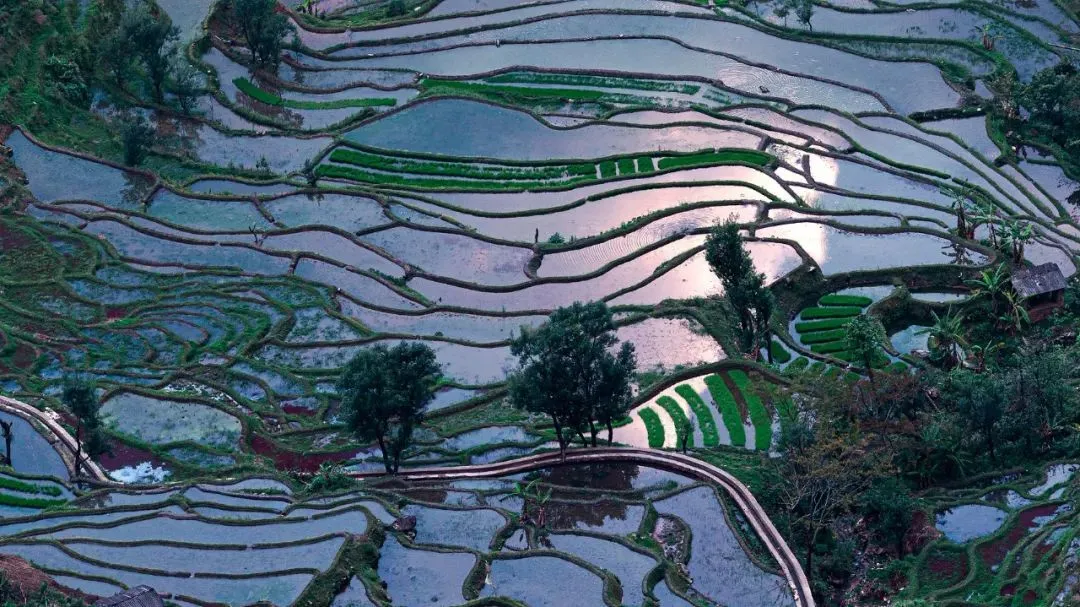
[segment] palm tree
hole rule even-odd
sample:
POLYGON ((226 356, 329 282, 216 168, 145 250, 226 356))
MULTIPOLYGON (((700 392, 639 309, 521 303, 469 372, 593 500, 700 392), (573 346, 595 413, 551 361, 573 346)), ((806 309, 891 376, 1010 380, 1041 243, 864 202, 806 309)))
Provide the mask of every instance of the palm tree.
POLYGON ((990 51, 994 50, 996 41, 1002 37, 995 33, 994 23, 991 22, 974 28, 976 34, 980 36, 981 43, 986 50, 990 51))
POLYGON ((1024 258, 1024 251, 1026 243, 1032 240, 1034 233, 1032 225, 1026 221, 1010 219, 1005 222, 1002 233, 1002 245, 1010 251, 1013 263, 1021 263, 1024 258))
POLYGON ((935 312, 931 312, 935 323, 930 326, 915 333, 920 335, 925 334, 929 335, 928 344, 930 348, 932 360, 939 361, 945 369, 951 369, 960 361, 963 349, 967 344, 963 329, 963 314, 954 314, 951 308, 944 316, 940 316, 935 312))
POLYGON ((951 196, 952 200, 951 208, 956 212, 957 219, 956 234, 962 238, 971 239, 974 235, 974 224, 969 220, 976 209, 972 201, 973 197, 973 191, 970 187, 960 191, 942 188, 942 193, 951 196))
POLYGON ((1009 283, 1009 276, 1008 269, 1005 263, 1000 263, 993 271, 985 270, 982 271, 977 278, 966 281, 966 284, 973 289, 973 297, 988 297, 995 312, 997 311, 999 299, 1007 290, 1006 288, 1009 283))
POLYGON ((976 200, 975 204, 975 208, 972 214, 972 220, 978 225, 987 225, 989 230, 990 243, 992 247, 997 248, 997 225, 1000 220, 997 213, 997 209, 992 202, 985 200, 976 200))

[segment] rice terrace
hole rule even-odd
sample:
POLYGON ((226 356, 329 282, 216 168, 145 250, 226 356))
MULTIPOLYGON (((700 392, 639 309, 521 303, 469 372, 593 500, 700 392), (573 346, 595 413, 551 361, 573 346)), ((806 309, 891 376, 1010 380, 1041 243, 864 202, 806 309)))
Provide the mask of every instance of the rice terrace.
POLYGON ((0 0, 0 606, 591 607, 1062 607, 1080 604, 1080 278, 1080 0, 0 0))

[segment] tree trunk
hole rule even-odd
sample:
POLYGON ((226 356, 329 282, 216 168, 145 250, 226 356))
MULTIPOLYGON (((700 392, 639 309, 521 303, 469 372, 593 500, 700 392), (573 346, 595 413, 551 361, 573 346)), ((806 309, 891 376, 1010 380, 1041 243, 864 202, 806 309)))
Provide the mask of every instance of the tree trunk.
POLYGON ((767 353, 767 360, 769 364, 774 364, 773 356, 772 347, 771 349, 772 337, 771 330, 766 326, 764 337, 766 353, 767 353))
POLYGON ((816 543, 816 538, 818 534, 818 530, 816 527, 809 539, 808 543, 806 559, 806 568, 807 576, 813 578, 812 562, 814 550, 816 543))
POLYGON ((560 458, 565 460, 566 446, 566 439, 563 432, 561 423, 557 421, 557 419, 553 418, 553 423, 556 432, 560 453, 560 458))
POLYGON ((608 431, 608 442, 609 446, 613 444, 613 423, 610 419, 606 422, 606 426, 608 431))
POLYGON ((392 475, 396 472, 391 465, 390 456, 387 450, 385 436, 379 435, 377 439, 379 445, 382 453, 382 458, 387 475, 392 475))
POLYGON ((598 430, 596 426, 595 421, 591 420, 589 422, 590 429, 591 445, 594 449, 598 446, 597 441, 598 430))

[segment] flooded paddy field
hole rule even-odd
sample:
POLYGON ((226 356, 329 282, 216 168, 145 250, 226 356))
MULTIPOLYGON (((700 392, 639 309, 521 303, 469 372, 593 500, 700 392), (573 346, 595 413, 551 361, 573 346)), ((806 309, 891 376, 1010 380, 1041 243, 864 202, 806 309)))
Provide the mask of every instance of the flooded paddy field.
MULTIPOLYGON (((817 7, 810 28, 774 13, 776 3, 574 0, 527 3, 498 0, 443 0, 379 26, 364 21, 369 2, 322 0, 318 22, 287 1, 291 30, 280 67, 257 69, 211 13, 214 2, 159 1, 208 84, 191 116, 146 110, 161 140, 158 165, 135 170, 40 141, 26 125, 0 132, 26 192, 0 219, 0 393, 55 413, 66 374, 78 372, 97 383, 109 449, 99 463, 118 484, 168 486, 147 492, 79 487, 47 434, 18 418, 10 489, 0 484, 0 552, 26 557, 69 586, 98 596, 146 582, 182 604, 298 604, 332 586, 333 605, 453 605, 500 596, 531 605, 793 605, 787 583, 711 487, 653 469, 534 474, 553 489, 549 534, 520 523, 519 479, 419 487, 369 483, 329 501, 313 502, 278 480, 247 488, 205 481, 264 473, 312 474, 328 462, 358 474, 382 469, 378 446, 358 443, 345 428, 335 381, 349 358, 373 345, 421 342, 434 348, 443 376, 403 467, 487 464, 556 448, 549 423, 512 407, 505 397, 513 337, 576 301, 605 301, 615 313, 617 337, 636 346, 641 391, 612 434, 618 444, 667 450, 682 446, 685 420, 696 420, 686 445, 764 462, 776 454, 783 408, 755 389, 788 365, 844 374, 852 357, 835 330, 883 300, 902 297, 923 316, 890 330, 889 369, 901 373, 926 344, 925 317, 971 296, 964 280, 1003 261, 984 229, 960 235, 955 197, 976 190, 992 215, 1031 226, 1026 260, 1076 272, 1078 180, 1052 156, 1015 151, 985 109, 1003 69, 1023 81, 1068 55, 1080 29, 1069 12, 1050 0, 952 6, 852 1, 817 7), (732 335, 711 310, 722 290, 702 251, 710 227, 729 219, 738 223, 755 267, 778 296, 791 292, 761 365, 743 363, 732 335), (385 528, 402 516, 416 516, 415 534, 385 528), (836 293, 867 300, 839 306, 824 298, 836 293)), ((971 602, 973 577, 999 585, 986 604, 1032 590, 1042 599, 1075 592, 1075 576, 1012 579, 1008 561, 1045 556, 1077 562, 1066 488, 1074 468, 1053 468, 1041 486, 1009 486, 1007 494, 959 495, 936 511, 940 537, 921 556, 919 583, 944 600, 971 602)))

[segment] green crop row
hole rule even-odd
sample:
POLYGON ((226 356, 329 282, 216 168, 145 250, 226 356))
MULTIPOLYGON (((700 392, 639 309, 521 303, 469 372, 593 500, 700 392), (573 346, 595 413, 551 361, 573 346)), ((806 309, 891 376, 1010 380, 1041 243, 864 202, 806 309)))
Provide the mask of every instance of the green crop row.
POLYGON ((870 297, 856 295, 828 294, 821 297, 818 302, 818 306, 852 306, 865 307, 870 305, 873 301, 870 297))
POLYGON ((607 89, 614 88, 667 92, 675 92, 690 95, 696 94, 700 90, 699 86, 679 83, 625 78, 569 74, 531 73, 515 72, 494 76, 486 79, 486 82, 501 83, 526 83, 555 84, 579 86, 590 86, 607 89))
POLYGON ((857 316, 862 313, 862 308, 858 307, 844 307, 839 306, 835 307, 813 307, 804 309, 801 313, 801 318, 805 320, 811 320, 829 318, 848 318, 857 316))
POLYGON ((16 491, 29 494, 43 494, 55 497, 61 495, 62 492, 60 488, 53 485, 38 485, 29 483, 16 479, 4 476, 0 476, 0 488, 16 491))
POLYGON ((738 447, 744 447, 746 442, 745 430, 742 417, 734 397, 720 375, 710 375, 704 379, 713 399, 720 411, 723 422, 728 431, 732 445, 738 447))
POLYGON ((64 504, 65 500, 56 500, 40 498, 26 498, 10 494, 0 493, 0 505, 14 507, 43 509, 53 506, 64 504))
POLYGON ((565 175, 591 177, 595 175, 595 166, 591 163, 577 163, 570 165, 555 165, 534 167, 507 167, 458 162, 446 162, 424 161, 391 157, 348 149, 338 148, 333 151, 330 156, 331 161, 384 171, 416 174, 489 179, 494 180, 534 180, 563 179, 565 175))
MULTIPOLYGON (((657 399, 657 404, 665 410, 673 421, 676 433, 676 447, 681 447, 683 443, 683 439, 687 432, 687 427, 689 420, 685 413, 675 400, 668 396, 662 396, 657 399)), ((692 433, 687 442, 687 446, 693 446, 693 437, 692 433)))
POLYGON ((509 97, 525 100, 533 100, 556 99, 570 101, 586 101, 597 102, 604 98, 620 97, 603 91, 583 89, 505 86, 466 81, 426 78, 419 83, 426 92, 455 93, 472 93, 484 96, 492 96, 509 97))
POLYGON ((729 375, 741 393, 746 404, 748 413, 755 430, 755 449, 761 451, 766 451, 772 446, 772 418, 760 398, 754 391, 749 378, 742 370, 733 370, 729 375))
MULTIPOLYGON (((846 351, 846 345, 845 341, 842 340, 838 341, 834 341, 815 344, 811 346, 811 351, 820 354, 837 354, 846 351)), ((836 356, 839 358, 846 360, 843 356, 836 356)))
POLYGON ((636 169, 638 173, 652 172, 654 169, 653 161, 651 157, 644 156, 636 159, 636 169))
MULTIPOLYGON (((381 185, 394 185, 411 188, 432 189, 486 190, 508 192, 522 191, 540 186, 544 182, 507 182, 484 180, 473 180, 425 178, 410 178, 402 175, 368 172, 355 167, 331 164, 320 164, 316 169, 316 174, 321 177, 340 178, 365 183, 381 185)), ((559 182, 559 185, 573 185, 592 180, 591 178, 579 177, 559 182)))
POLYGON ((297 109, 317 110, 324 109, 339 109, 353 107, 360 108, 380 106, 396 106, 396 100, 392 98, 369 98, 341 99, 322 101, 302 101, 283 98, 276 94, 260 88, 249 80, 245 78, 235 78, 233 83, 239 91, 259 102, 269 105, 297 109))
POLYGON ((791 360, 791 353, 778 341, 774 339, 770 343, 769 347, 772 358, 775 363, 782 364, 786 363, 791 360))
POLYGON ((662 423, 657 413, 653 410, 649 408, 644 408, 639 411, 639 415, 646 427, 649 447, 654 448, 662 448, 664 444, 664 432, 662 423))
POLYGON ((801 334, 800 338, 803 344, 808 345, 836 341, 841 341, 845 339, 846 330, 840 329, 835 330, 813 332, 805 334, 801 334))
POLYGON ((599 169, 601 178, 610 178, 616 176, 616 165, 615 161, 609 161, 600 162, 599 169))
POLYGON ((629 175, 635 173, 635 167, 634 158, 620 158, 617 162, 618 171, 620 175, 629 175))
POLYGON ((822 320, 806 322, 800 322, 795 324, 795 330, 801 334, 810 333, 820 331, 826 331, 843 328, 850 322, 852 317, 847 317, 843 318, 834 318, 822 320))
POLYGON ((714 447, 719 445, 719 437, 714 418, 708 407, 698 394, 688 385, 684 384, 676 387, 676 391, 690 407, 693 412, 699 427, 702 433, 702 440, 705 447, 714 447))
POLYGON ((716 150, 684 155, 661 158, 657 163, 658 169, 662 170, 674 168, 681 168, 727 164, 742 163, 758 166, 766 166, 774 159, 768 154, 754 150, 716 150))

